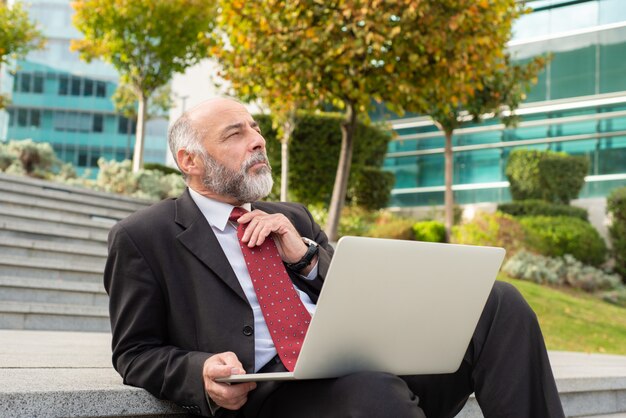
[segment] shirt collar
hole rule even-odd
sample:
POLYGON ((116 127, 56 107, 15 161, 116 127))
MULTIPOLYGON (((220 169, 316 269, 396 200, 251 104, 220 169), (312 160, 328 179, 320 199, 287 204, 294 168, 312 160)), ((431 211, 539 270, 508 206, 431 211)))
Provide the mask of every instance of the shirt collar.
MULTIPOLYGON (((230 214, 234 206, 230 204, 206 197, 189 187, 189 192, 191 197, 207 220, 211 226, 215 227, 222 231, 226 228, 230 214)), ((240 206, 248 211, 251 211, 251 203, 246 203, 240 206)))

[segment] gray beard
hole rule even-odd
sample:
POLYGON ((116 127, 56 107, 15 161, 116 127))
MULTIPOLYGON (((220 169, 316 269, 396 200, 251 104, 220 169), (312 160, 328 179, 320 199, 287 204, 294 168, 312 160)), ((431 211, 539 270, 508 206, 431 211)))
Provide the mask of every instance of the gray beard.
POLYGON ((202 181, 204 187, 209 190, 221 196, 229 196, 241 203, 251 203, 266 197, 271 191, 273 184, 273 180, 271 174, 271 168, 264 153, 258 152, 246 160, 239 171, 233 170, 224 166, 206 153, 202 153, 205 167, 205 172, 202 181), (253 173, 249 172, 250 167, 260 162, 264 162, 268 165, 259 169, 253 173))

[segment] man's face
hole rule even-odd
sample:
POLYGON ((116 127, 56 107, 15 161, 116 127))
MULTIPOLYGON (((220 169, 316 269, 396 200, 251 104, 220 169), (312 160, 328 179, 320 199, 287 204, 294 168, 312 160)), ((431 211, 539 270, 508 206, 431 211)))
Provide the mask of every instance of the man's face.
POLYGON ((267 196, 272 188, 271 168, 266 156, 265 141, 260 132, 258 125, 242 104, 226 99, 220 99, 209 102, 192 113, 192 119, 203 136, 202 144, 205 152, 201 157, 204 165, 204 172, 200 182, 206 189, 227 200, 235 199, 239 203, 252 202, 267 196))

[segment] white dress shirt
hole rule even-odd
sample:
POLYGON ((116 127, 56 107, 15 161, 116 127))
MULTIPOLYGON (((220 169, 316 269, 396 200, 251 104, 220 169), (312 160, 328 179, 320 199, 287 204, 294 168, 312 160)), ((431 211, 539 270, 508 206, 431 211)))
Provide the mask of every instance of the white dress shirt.
MULTIPOLYGON (((254 319, 255 359, 255 371, 257 371, 272 359, 277 353, 261 310, 237 237, 237 225, 228 220, 234 206, 208 198, 189 188, 190 195, 210 225, 235 274, 238 279, 243 290, 253 311, 254 319)), ((312 316, 315 311, 315 305, 306 293, 294 286, 303 304, 312 316)), ((318 269, 317 263, 309 274, 302 277, 311 280, 317 277, 318 269)), ((242 206, 245 210, 251 211, 251 206, 248 202, 242 206)))

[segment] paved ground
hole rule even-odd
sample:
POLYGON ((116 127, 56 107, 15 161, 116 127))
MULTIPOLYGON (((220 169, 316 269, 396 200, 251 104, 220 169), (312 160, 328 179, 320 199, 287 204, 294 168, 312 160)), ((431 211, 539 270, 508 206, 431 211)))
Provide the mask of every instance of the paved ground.
MULTIPOLYGON (((138 389, 123 387, 121 377, 111 368, 110 353, 110 334, 104 333, 0 330, 0 398, 2 394, 15 393, 32 394, 55 391, 70 392, 90 391, 95 392, 102 391, 123 393, 141 397, 141 402, 147 402, 143 392, 138 389)), ((617 387, 626 388, 626 356, 591 354, 563 352, 551 352, 550 356, 560 393, 581 390, 610 390, 617 387)), ((154 404, 155 411, 161 412, 170 406, 162 404, 154 404)), ((626 418, 626 414, 607 415, 611 418, 626 418)))

